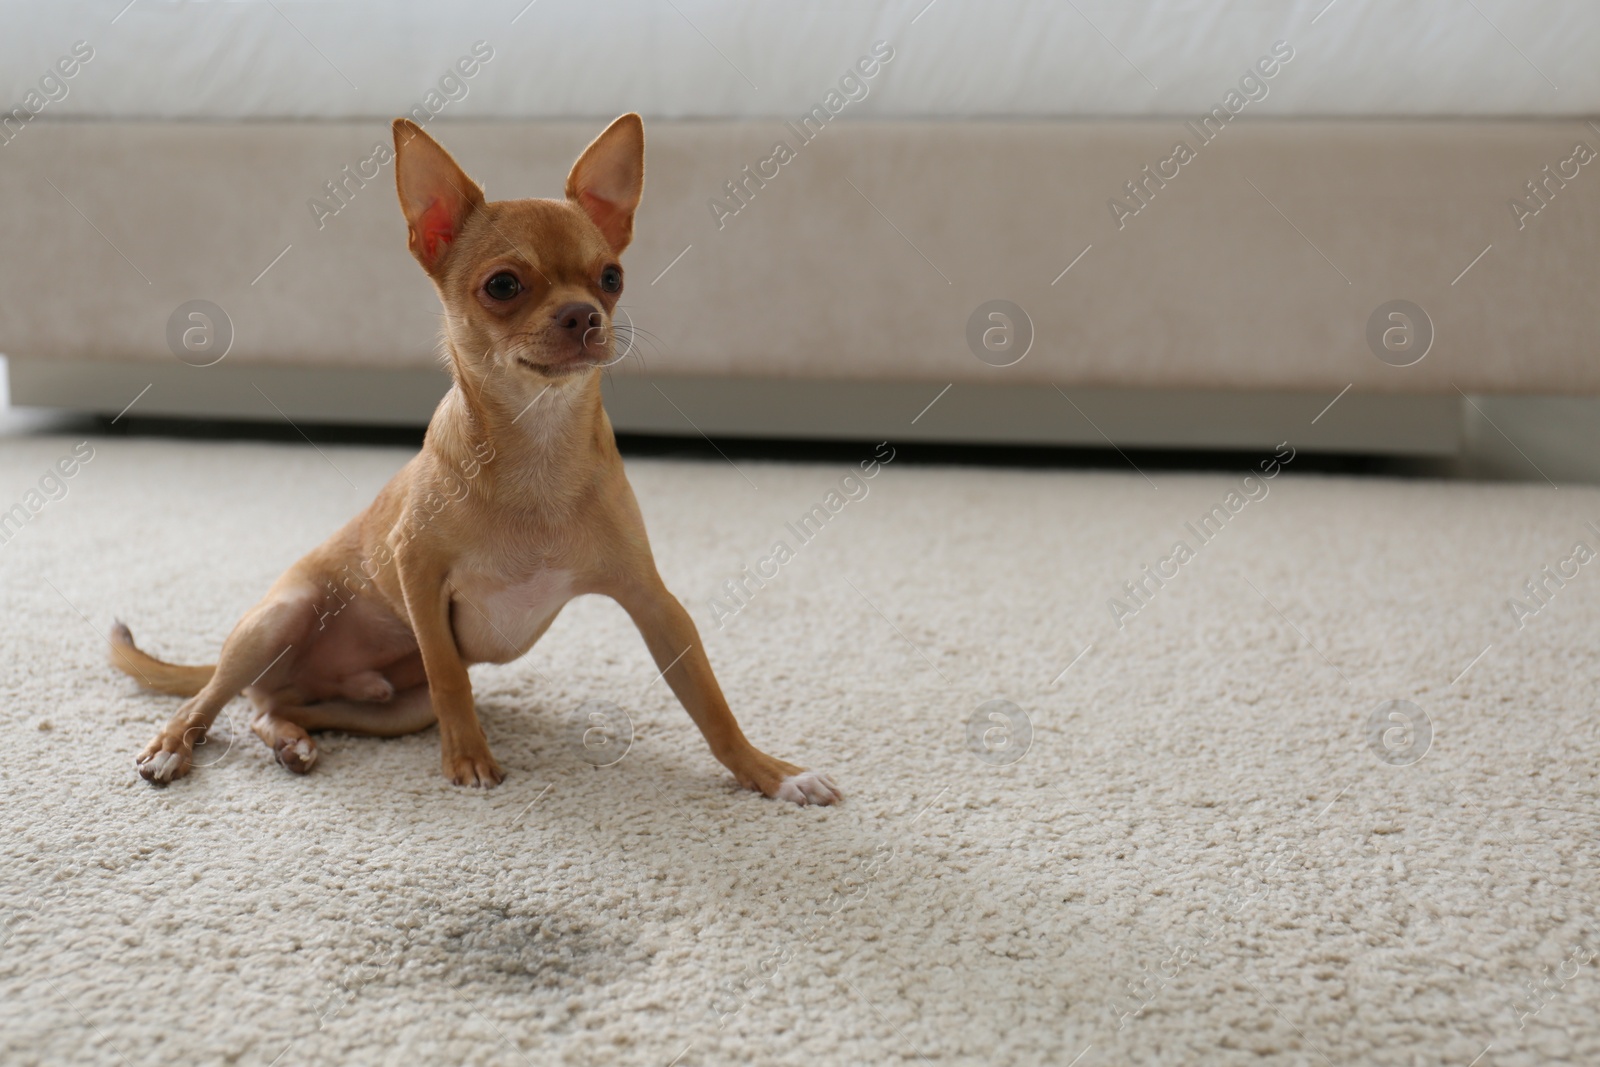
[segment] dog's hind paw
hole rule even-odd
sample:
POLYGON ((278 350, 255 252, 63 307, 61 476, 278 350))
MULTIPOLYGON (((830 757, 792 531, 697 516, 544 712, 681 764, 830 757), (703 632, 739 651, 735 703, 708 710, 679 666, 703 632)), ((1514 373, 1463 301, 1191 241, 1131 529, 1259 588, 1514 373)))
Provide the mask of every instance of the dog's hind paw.
POLYGON ((274 748, 275 755, 279 763, 291 772, 302 775, 308 773, 318 756, 318 750, 315 745, 309 738, 302 737, 297 739, 293 738, 285 738, 277 742, 274 748))
POLYGON ((383 674, 375 670, 369 670, 356 673, 339 680, 339 694, 349 700, 370 703, 386 703, 392 700, 395 694, 395 688, 383 674))
POLYGON ((830 805, 842 799, 842 793, 827 774, 817 771, 806 771, 783 779, 776 794, 777 798, 803 806, 810 804, 830 805))

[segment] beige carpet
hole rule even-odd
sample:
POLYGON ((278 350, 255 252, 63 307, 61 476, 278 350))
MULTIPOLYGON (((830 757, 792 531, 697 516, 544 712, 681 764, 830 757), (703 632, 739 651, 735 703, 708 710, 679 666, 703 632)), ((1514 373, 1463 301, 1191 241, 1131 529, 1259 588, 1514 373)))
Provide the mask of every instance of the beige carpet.
MULTIPOLYGON (((1583 566, 1517 629, 1506 601, 1580 542, 1599 549, 1600 490, 1331 478, 1290 470, 1256 487, 1235 476, 886 467, 718 631, 709 600, 848 474, 850 466, 638 460, 629 464, 666 578, 696 615, 733 706, 758 744, 834 773, 848 800, 831 811, 772 803, 736 790, 669 695, 619 607, 590 598, 574 603, 523 663, 474 671, 480 710, 508 781, 489 794, 455 790, 439 777, 435 733, 388 741, 328 736, 313 774, 292 778, 236 719, 223 723, 190 779, 160 790, 136 779, 131 758, 173 706, 105 668, 103 632, 120 615, 148 649, 184 662, 209 662, 227 629, 284 566, 341 522, 404 460, 399 450, 108 438, 0 552, 0 723, 6 731, 0 825, 0 1063, 322 1064, 1475 1064, 1600 1064, 1600 718, 1600 564, 1583 566), (581 743, 595 699, 625 708, 636 732, 631 751, 605 769, 581 743), (1175 573, 1118 629, 1106 604, 1148 565, 1175 573), (1208 544, 1186 529, 1216 504, 1229 516, 1208 544), (987 708, 969 747, 968 719, 997 698, 1017 704, 1018 720, 987 708), (1162 565, 1183 538, 1194 558, 1162 565)), ((74 439, 0 440, 0 509, 23 502, 74 439)))

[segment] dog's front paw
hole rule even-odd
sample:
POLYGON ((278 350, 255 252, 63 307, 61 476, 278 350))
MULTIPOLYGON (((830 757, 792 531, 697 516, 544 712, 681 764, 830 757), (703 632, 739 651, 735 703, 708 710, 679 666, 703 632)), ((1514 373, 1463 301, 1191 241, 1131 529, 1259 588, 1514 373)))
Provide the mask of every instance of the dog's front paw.
POLYGON ((827 774, 817 771, 806 771, 785 778, 781 781, 775 797, 803 806, 813 804, 825 806, 833 804, 842 799, 842 793, 827 774))
POLYGON ((728 763, 741 785, 770 797, 791 802, 801 806, 814 805, 824 806, 833 804, 842 799, 842 793, 828 775, 822 772, 807 770, 785 761, 776 759, 754 750, 750 750, 739 759, 728 763))
POLYGON ((188 773, 192 762, 192 746, 184 735, 173 739, 164 731, 152 741, 136 760, 136 769, 142 778, 154 784, 165 784, 188 773))
POLYGON ((446 777, 455 785, 479 788, 491 788, 503 782, 504 774, 491 754, 486 749, 477 753, 452 755, 446 754, 443 759, 443 770, 446 777))

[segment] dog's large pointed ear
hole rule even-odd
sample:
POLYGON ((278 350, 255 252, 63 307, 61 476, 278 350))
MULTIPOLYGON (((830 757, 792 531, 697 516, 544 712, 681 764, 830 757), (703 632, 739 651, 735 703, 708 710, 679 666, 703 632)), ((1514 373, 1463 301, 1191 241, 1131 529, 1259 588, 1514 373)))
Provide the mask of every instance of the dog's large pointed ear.
POLYGON ((644 135, 642 119, 634 112, 618 118, 586 148, 570 172, 565 189, 567 198, 580 206, 603 233, 615 253, 619 254, 631 243, 634 215, 641 198, 644 174, 644 135))
POLYGON ((409 229, 408 244, 413 255, 430 275, 436 274, 470 214, 484 204, 482 189, 467 176, 443 148, 410 119, 400 118, 393 122, 395 145, 395 173, 399 201, 409 229))

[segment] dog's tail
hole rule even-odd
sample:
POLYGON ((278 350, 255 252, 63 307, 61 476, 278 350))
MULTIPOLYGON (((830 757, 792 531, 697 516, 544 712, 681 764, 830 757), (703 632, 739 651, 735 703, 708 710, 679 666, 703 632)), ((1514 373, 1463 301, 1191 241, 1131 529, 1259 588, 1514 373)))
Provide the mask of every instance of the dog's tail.
POLYGON ((170 664, 152 657, 138 648, 128 627, 119 620, 114 622, 110 635, 111 649, 109 660, 111 665, 134 678, 145 688, 167 694, 186 697, 196 695, 215 673, 215 666, 183 666, 170 664))

